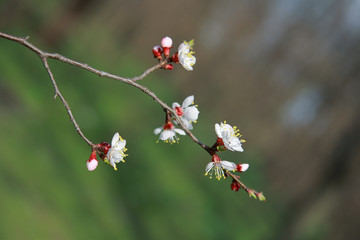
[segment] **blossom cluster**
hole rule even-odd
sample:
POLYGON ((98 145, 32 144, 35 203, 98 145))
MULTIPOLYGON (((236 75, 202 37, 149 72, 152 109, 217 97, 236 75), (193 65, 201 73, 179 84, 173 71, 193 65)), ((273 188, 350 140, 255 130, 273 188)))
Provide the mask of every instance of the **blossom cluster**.
MULTIPOLYGON (((194 51, 192 51, 194 43, 194 40, 188 41, 190 42, 184 41, 179 45, 178 50, 176 53, 171 56, 170 55, 170 50, 172 47, 173 42, 171 38, 169 37, 164 37, 161 41, 161 45, 157 45, 153 47, 152 51, 155 58, 156 58, 160 61, 165 60, 168 62, 180 63, 186 70, 191 71, 193 70, 193 66, 196 62, 196 58, 194 55, 193 57, 194 51)), ((168 63, 163 66, 164 69, 171 70, 173 69, 173 65, 170 63, 168 63)))
POLYGON ((116 164, 120 162, 125 162, 124 157, 128 156, 128 155, 124 153, 127 151, 126 144, 126 140, 125 140, 120 136, 118 132, 116 132, 113 137, 111 142, 111 146, 110 144, 105 142, 98 144, 94 146, 91 154, 89 159, 87 160, 86 164, 88 171, 92 171, 96 169, 98 165, 98 162, 96 154, 97 153, 104 162, 110 165, 115 169, 113 170, 117 170, 117 168, 116 164))
MULTIPOLYGON (((233 179, 230 186, 233 191, 238 191, 243 188, 251 197, 258 198, 261 202, 266 200, 263 194, 248 188, 239 180, 240 176, 234 174, 235 172, 240 173, 247 171, 249 167, 248 163, 236 163, 221 159, 219 153, 228 150, 234 152, 244 152, 243 145, 245 141, 236 126, 233 127, 225 121, 215 125, 215 131, 217 138, 211 148, 207 146, 203 148, 211 155, 211 161, 205 166, 205 174, 212 178, 221 179, 225 179, 230 176, 233 179)), ((194 128, 193 124, 197 123, 199 115, 198 105, 195 105, 193 95, 185 98, 182 104, 175 102, 169 107, 164 108, 166 115, 165 121, 163 125, 154 129, 153 133, 158 136, 157 142, 161 141, 172 144, 180 141, 179 135, 187 135, 192 136, 191 130, 194 128)), ((193 66, 196 62, 196 58, 192 55, 193 53, 192 48, 194 41, 184 42, 180 44, 176 53, 170 56, 170 51, 173 43, 172 39, 168 37, 164 37, 161 41, 161 45, 153 47, 153 56, 163 63, 162 68, 170 70, 174 68, 170 62, 179 63, 187 70, 193 70, 193 66)), ((89 171, 95 170, 98 165, 97 154, 106 163, 110 165, 117 171, 116 163, 125 162, 126 142, 118 133, 115 133, 110 144, 105 142, 98 144, 93 147, 91 155, 86 164, 89 171)))
MULTIPOLYGON (((175 101, 172 105, 172 109, 180 120, 189 131, 193 129, 192 123, 196 123, 199 115, 198 105, 194 105, 194 96, 192 95, 186 98, 181 105, 175 101)), ((172 116, 167 115, 165 123, 162 127, 159 127, 154 130, 154 134, 159 135, 159 139, 165 142, 174 143, 180 141, 176 134, 177 133, 181 135, 186 135, 185 131, 181 129, 174 127, 174 123, 179 124, 178 120, 170 117, 172 116)))

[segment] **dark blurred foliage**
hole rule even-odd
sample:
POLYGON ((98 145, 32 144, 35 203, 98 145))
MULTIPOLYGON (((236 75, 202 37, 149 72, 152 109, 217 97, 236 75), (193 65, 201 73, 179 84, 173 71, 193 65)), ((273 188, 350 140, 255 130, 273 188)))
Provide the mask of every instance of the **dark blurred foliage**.
POLYGON ((164 117, 161 108, 139 91, 121 83, 99 77, 69 65, 54 61, 50 63, 60 88, 67 99, 85 135, 94 142, 109 141, 116 130, 128 141, 129 156, 125 165, 120 165, 117 173, 101 162, 96 172, 86 172, 85 163, 91 150, 76 133, 59 101, 52 101, 53 90, 46 72, 37 56, 24 47, 0 38, 0 213, 0 239, 289 239, 357 239, 359 234, 360 197, 358 172, 360 168, 360 110, 360 2, 356 0, 338 1, 283 0, 169 1, 96 1, 92 0, 40 1, 2 0, 0 4, 0 31, 19 36, 30 36, 30 41, 44 50, 59 53, 97 68, 126 77, 134 76, 156 63, 151 54, 151 48, 167 35, 173 38, 175 44, 194 38, 197 61, 194 72, 187 72, 178 64, 173 71, 158 71, 141 82, 170 104, 194 93, 201 115, 193 133, 209 146, 215 140, 214 123, 225 120, 239 127, 247 141, 244 154, 224 153, 224 159, 251 163, 242 180, 251 187, 264 192, 269 202, 263 203, 248 198, 245 192, 230 192, 230 181, 214 181, 203 176, 205 164, 210 160, 209 156, 187 138, 182 138, 179 145, 156 144, 152 130, 161 125, 164 117))

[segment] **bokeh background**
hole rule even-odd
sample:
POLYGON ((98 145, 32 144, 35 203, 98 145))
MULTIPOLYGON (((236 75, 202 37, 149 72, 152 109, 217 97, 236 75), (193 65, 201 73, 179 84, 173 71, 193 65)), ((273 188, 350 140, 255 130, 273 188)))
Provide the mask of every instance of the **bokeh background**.
POLYGON ((51 59, 50 64, 61 91, 68 101, 83 132, 93 142, 111 141, 112 136, 117 130, 128 142, 127 164, 120 164, 117 172, 101 162, 95 172, 86 171, 85 163, 90 154, 90 148, 76 133, 60 101, 52 101, 54 91, 49 78, 37 55, 17 43, 0 38, 0 239, 285 239, 358 239, 360 223, 359 161, 360 121, 360 0, 334 1, 289 0, 155 1, 35 0, 31 1, 1 0, 0 5, 0 31, 19 36, 30 36, 30 42, 48 52, 56 52, 99 69, 126 77, 136 76, 156 63, 150 50, 165 36, 172 37, 176 46, 184 40, 194 39, 197 62, 193 72, 187 72, 178 64, 173 71, 157 71, 141 82, 167 103, 180 102, 187 96, 193 94, 201 112, 193 133, 203 142, 210 145, 216 140, 213 124, 225 121, 238 126, 247 142, 244 153, 222 153, 223 160, 250 163, 250 168, 241 178, 246 185, 264 193, 268 200, 265 204, 249 198, 245 192, 231 192, 229 180, 215 181, 203 176, 205 166, 210 160, 209 155, 186 137, 182 137, 180 144, 170 145, 159 143, 151 131, 163 123, 164 115, 162 109, 146 95, 134 88, 51 59))

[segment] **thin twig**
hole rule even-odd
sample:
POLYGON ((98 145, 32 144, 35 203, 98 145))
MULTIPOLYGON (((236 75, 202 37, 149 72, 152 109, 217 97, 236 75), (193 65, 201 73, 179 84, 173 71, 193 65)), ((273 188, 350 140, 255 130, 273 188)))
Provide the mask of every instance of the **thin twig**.
POLYGON ((76 130, 81 137, 87 142, 89 146, 94 147, 94 145, 91 141, 87 139, 81 130, 72 113, 71 109, 69 105, 63 96, 58 88, 55 80, 48 64, 47 59, 42 57, 41 59, 49 75, 55 90, 55 94, 53 98, 55 100, 57 96, 59 96, 63 104, 66 109, 71 121, 74 125, 76 130))

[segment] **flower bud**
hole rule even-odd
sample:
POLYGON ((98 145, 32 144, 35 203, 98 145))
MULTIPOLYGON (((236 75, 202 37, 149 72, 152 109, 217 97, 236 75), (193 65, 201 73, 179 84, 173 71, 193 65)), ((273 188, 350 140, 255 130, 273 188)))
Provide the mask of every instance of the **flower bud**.
POLYGON ((251 189, 248 190, 249 198, 254 197, 252 198, 257 199, 257 196, 255 195, 255 191, 251 189))
POLYGON ((171 38, 169 37, 164 37, 161 41, 161 45, 163 49, 164 55, 167 59, 169 57, 170 53, 170 48, 172 47, 172 43, 173 43, 171 38))
POLYGON ((92 171, 96 169, 98 165, 98 160, 96 158, 96 153, 97 152, 93 151, 90 156, 91 157, 87 160, 86 164, 88 171, 92 171))
POLYGON ((264 201, 265 203, 266 199, 262 192, 256 194, 258 198, 260 201, 264 201))
POLYGON ((166 64, 163 68, 167 70, 173 70, 173 65, 171 64, 166 64))
POLYGON ((235 180, 233 180, 231 184, 231 189, 234 191, 240 191, 238 190, 242 188, 241 187, 239 183, 235 180))
POLYGON ((171 56, 170 60, 175 63, 178 63, 179 62, 178 53, 177 52, 171 56))
POLYGON ((164 48, 171 48, 173 43, 172 39, 169 37, 165 37, 163 38, 162 38, 161 42, 161 46, 164 48))
POLYGON ((161 53, 162 55, 163 49, 158 45, 156 46, 154 46, 152 50, 155 58, 159 59, 160 61, 162 58, 161 53))

